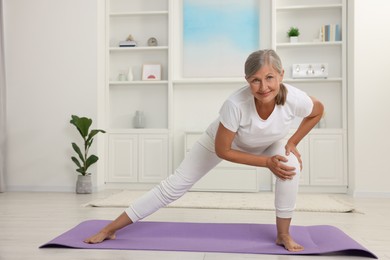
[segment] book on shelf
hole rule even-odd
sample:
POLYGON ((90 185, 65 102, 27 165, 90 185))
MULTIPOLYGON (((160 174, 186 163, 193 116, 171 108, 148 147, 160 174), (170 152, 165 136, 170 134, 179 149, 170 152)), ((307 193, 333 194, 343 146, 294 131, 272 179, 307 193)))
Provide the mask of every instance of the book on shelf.
POLYGON ((324 42, 330 42, 337 41, 341 41, 341 29, 339 24, 326 24, 328 25, 323 25, 321 28, 321 40, 324 42))
POLYGON ((134 41, 120 41, 119 43, 119 47, 136 47, 137 45, 138 44, 134 41))

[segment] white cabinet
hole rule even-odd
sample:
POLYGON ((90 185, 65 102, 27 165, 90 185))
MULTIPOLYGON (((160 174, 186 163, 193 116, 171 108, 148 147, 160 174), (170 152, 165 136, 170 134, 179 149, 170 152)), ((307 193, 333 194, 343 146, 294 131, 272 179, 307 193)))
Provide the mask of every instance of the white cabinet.
POLYGON ((156 183, 164 179, 168 176, 168 136, 160 134, 110 134, 109 137, 108 158, 109 164, 108 174, 107 178, 108 182, 147 183, 156 183))
POLYGON ((133 134, 110 134, 108 138, 109 139, 108 156, 108 173, 107 180, 110 182, 136 182, 138 179, 138 136, 133 134))
MULTIPOLYGON (((347 183, 346 164, 345 166, 346 157, 345 159, 346 154, 343 149, 344 145, 343 140, 343 134, 337 130, 333 131, 320 129, 315 129, 305 137, 299 144, 297 148, 301 155, 301 158, 303 162, 303 167, 300 178, 300 185, 302 190, 315 191, 325 191, 346 192, 347 183)), ((290 135, 284 140, 287 140, 294 133, 290 131, 290 135)), ((273 181, 275 181, 275 177, 273 175, 273 181)))
MULTIPOLYGON (((257 171, 256 167, 248 166, 249 165, 238 164, 223 160, 223 161, 208 173, 191 188, 191 190, 200 191, 232 191, 255 192, 259 190, 259 181, 257 177, 257 171)), ((185 153, 189 152, 194 143, 198 140, 202 133, 196 132, 187 132, 185 135, 185 153)))
POLYGON ((310 142, 310 153, 309 157, 310 163, 310 184, 320 186, 339 186, 346 185, 346 182, 344 166, 344 154, 343 148, 342 135, 338 134, 314 134, 309 136, 310 142))
POLYGON ((146 182, 153 183, 158 182, 168 177, 168 135, 149 135, 143 134, 139 136, 139 177, 138 182, 146 182))

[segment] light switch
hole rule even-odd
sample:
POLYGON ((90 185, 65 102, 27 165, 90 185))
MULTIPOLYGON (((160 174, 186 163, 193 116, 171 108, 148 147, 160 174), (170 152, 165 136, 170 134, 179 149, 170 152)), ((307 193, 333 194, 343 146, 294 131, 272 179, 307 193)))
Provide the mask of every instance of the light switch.
POLYGON ((292 67, 292 78, 327 78, 328 76, 328 64, 326 63, 312 63, 308 64, 293 64, 292 67))

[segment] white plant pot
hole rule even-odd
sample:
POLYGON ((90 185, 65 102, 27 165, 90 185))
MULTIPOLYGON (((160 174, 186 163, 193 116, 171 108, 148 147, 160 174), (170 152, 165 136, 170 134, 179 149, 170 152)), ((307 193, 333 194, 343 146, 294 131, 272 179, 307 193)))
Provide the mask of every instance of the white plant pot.
POLYGON ((299 39, 299 37, 297 36, 292 36, 294 37, 290 37, 290 43, 298 43, 299 39))
POLYGON ((88 194, 92 193, 92 182, 91 175, 87 175, 83 176, 84 175, 78 175, 77 181, 76 184, 76 193, 79 194, 88 194))

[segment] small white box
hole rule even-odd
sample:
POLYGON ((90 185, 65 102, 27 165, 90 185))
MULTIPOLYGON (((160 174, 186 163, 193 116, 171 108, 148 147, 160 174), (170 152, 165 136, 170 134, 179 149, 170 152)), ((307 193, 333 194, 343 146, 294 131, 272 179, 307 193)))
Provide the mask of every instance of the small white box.
POLYGON ((328 76, 328 64, 326 63, 310 63, 308 64, 292 64, 292 78, 327 78, 328 76))

